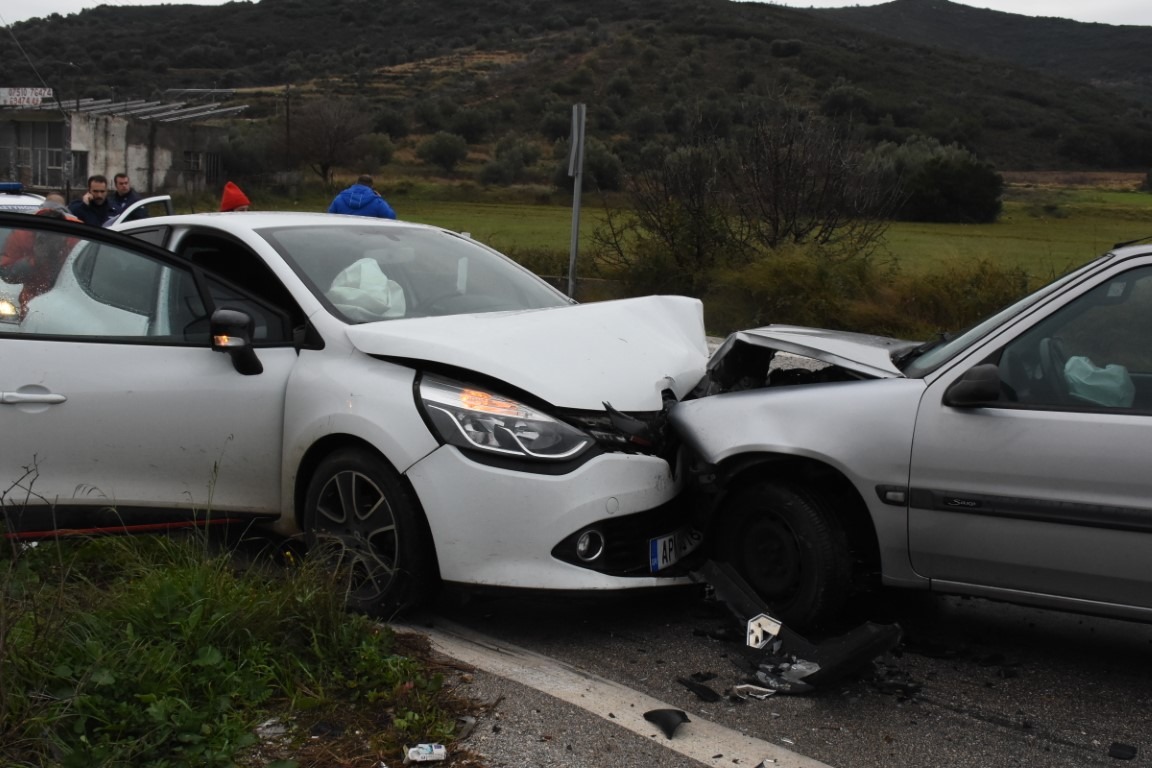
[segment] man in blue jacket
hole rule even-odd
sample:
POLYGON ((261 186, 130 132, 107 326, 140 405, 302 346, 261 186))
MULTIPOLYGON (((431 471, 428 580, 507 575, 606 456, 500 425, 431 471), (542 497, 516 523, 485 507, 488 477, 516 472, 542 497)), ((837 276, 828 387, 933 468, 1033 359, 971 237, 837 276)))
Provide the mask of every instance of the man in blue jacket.
POLYGON ((396 213, 390 206, 373 188, 373 180, 370 175, 364 174, 359 177, 356 183, 338 193, 328 209, 328 213, 348 214, 384 218, 397 219, 396 213))

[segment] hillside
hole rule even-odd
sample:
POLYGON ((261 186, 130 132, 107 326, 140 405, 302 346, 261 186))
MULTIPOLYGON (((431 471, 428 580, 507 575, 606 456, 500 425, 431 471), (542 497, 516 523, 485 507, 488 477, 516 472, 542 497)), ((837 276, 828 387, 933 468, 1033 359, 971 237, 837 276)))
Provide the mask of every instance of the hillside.
POLYGON ((931 46, 970 56, 999 61, 1092 85, 1152 105, 1152 58, 1147 55, 1152 42, 1152 27, 1084 23, 1060 18, 1032 17, 967 6, 947 0, 895 0, 879 5, 809 10, 813 15, 914 44, 931 46))
MULTIPOLYGON (((588 131, 627 159, 651 141, 677 141, 693 116, 721 134, 739 125, 750 101, 771 98, 806 103, 836 119, 851 121, 868 140, 900 140, 917 132, 960 143, 1007 170, 1152 166, 1152 115, 1120 90, 1070 78, 1077 65, 1071 53, 1061 72, 1020 62, 943 50, 924 38, 911 42, 895 39, 885 23, 868 21, 886 35, 863 28, 845 11, 823 12, 725 0, 439 0, 433 4, 416 0, 329 0, 262 0, 216 6, 99 7, 66 17, 54 16, 15 24, 0 42, 6 85, 49 85, 63 97, 160 98, 166 89, 232 88, 236 99, 251 105, 245 116, 254 120, 280 113, 290 84, 293 104, 317 94, 355 97, 377 118, 377 128, 397 138, 472 125, 471 142, 492 142, 510 132, 549 141, 567 136, 571 103, 588 104, 588 131)), ((1008 16, 1017 38, 989 38, 987 50, 1005 49, 1043 32, 1051 50, 1080 52, 1095 67, 1116 44, 1113 27, 1008 16)), ((879 7, 900 17, 927 13, 947 18, 961 7, 938 0, 899 0, 879 7)), ((1152 30, 1145 31, 1143 51, 1152 43, 1152 30)))

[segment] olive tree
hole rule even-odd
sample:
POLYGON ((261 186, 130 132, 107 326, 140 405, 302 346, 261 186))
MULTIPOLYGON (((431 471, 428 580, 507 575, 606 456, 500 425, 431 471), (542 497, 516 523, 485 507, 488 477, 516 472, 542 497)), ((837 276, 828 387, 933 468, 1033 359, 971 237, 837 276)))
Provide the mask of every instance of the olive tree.
POLYGON ((288 144, 287 153, 297 161, 305 164, 320 177, 326 186, 330 186, 336 168, 350 164, 365 156, 367 149, 362 142, 374 129, 374 115, 352 99, 324 98, 302 103, 291 115, 284 135, 288 144))

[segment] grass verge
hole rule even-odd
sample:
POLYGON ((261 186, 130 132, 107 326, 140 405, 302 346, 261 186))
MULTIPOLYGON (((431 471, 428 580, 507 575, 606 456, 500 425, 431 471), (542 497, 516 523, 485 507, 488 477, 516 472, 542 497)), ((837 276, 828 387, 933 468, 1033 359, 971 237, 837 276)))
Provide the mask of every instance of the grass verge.
POLYGON ((260 766, 337 765, 341 753, 374 764, 399 762, 404 745, 450 741, 462 705, 443 684, 442 676, 420 661, 420 649, 365 617, 345 613, 334 573, 308 562, 286 568, 263 562, 239 567, 232 551, 218 551, 203 535, 177 537, 91 538, 6 547, 0 564, 0 765, 45 766, 260 766), (257 735, 260 723, 275 737, 257 735), (333 759, 317 761, 320 752, 333 759))

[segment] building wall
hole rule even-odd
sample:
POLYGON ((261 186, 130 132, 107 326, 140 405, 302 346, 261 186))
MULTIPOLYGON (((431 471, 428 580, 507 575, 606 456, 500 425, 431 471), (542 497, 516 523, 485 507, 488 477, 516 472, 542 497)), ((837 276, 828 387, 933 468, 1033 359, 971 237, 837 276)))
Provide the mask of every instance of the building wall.
POLYGON ((111 180, 116 173, 127 172, 135 188, 143 194, 191 193, 215 189, 222 183, 220 153, 228 135, 223 127, 186 122, 163 123, 102 114, 29 110, 0 111, 0 180, 18 180, 33 188, 38 186, 76 190, 84 186, 88 175, 103 174, 111 180), (48 173, 32 168, 37 163, 44 165, 43 157, 72 159, 63 169, 48 173), (50 131, 45 130, 45 123, 62 126, 50 131), (43 136, 53 136, 46 148, 43 136))

